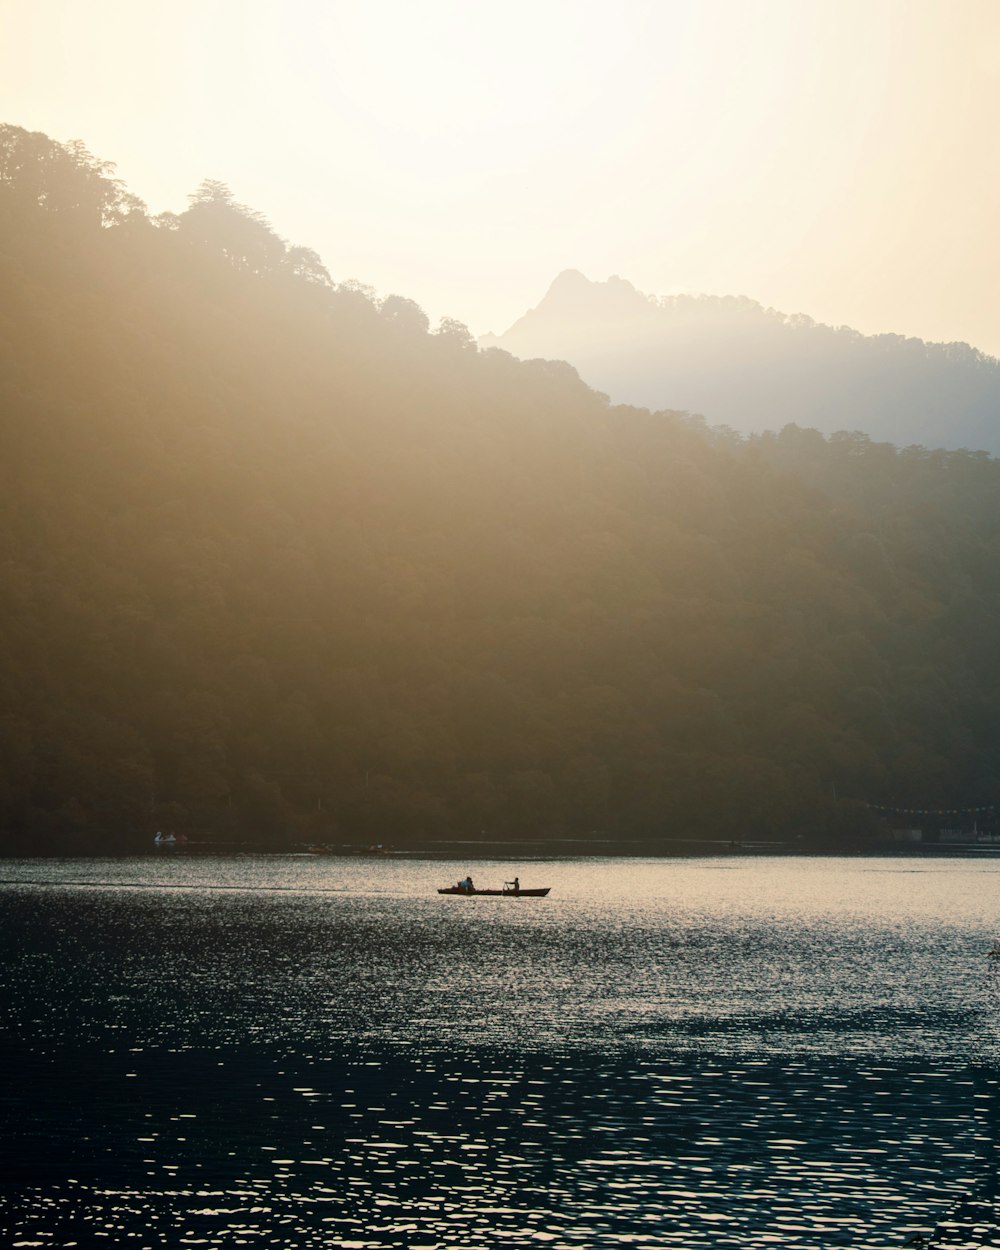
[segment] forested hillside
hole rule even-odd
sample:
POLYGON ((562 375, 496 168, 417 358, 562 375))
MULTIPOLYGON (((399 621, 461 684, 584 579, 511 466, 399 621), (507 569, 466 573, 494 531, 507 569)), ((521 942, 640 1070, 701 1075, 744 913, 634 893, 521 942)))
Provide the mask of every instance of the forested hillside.
POLYGON ((847 327, 826 326, 800 314, 789 316, 744 297, 696 295, 646 296, 621 277, 594 283, 574 270, 558 276, 541 302, 501 336, 484 336, 482 346, 498 346, 522 358, 542 357, 569 360, 588 383, 609 393, 614 401, 700 412, 712 425, 728 425, 745 434, 779 429, 791 421, 830 433, 854 427, 894 444, 1000 451, 1000 362, 963 343, 936 344, 895 334, 864 335, 847 327))
POLYGON ((463 326, 445 320, 434 332, 413 302, 332 279, 313 252, 290 246, 219 184, 204 183, 183 215, 153 217, 81 148, 0 127, 0 594, 0 837, 7 852, 144 848, 155 830, 274 844, 381 840, 403 847, 439 837, 781 838, 842 847, 873 827, 867 803, 965 807, 997 797, 1000 694, 1000 466, 985 455, 894 447, 792 427, 775 436, 741 440, 673 413, 612 406, 565 366, 479 350, 463 326))

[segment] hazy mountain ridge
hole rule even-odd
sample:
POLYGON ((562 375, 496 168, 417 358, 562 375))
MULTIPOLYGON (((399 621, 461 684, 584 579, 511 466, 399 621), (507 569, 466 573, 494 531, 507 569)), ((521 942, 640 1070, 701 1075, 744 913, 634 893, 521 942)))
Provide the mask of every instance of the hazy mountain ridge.
POLYGON ((823 325, 802 314, 786 315, 745 297, 695 295, 647 296, 619 276, 595 283, 572 269, 558 276, 541 302, 501 335, 484 335, 479 344, 503 348, 521 358, 542 357, 567 360, 587 382, 621 402, 701 413, 711 423, 750 433, 779 429, 791 422, 829 432, 860 429, 878 441, 1000 451, 1000 362, 964 343, 936 344, 892 334, 867 336, 848 328, 823 325))
POLYGON ((873 826, 863 801, 948 807, 993 801, 1000 777, 995 748, 1000 711, 1000 465, 984 455, 908 449, 790 427, 777 436, 741 440, 678 415, 611 406, 566 365, 477 350, 464 326, 445 320, 433 334, 415 303, 333 280, 314 253, 290 246, 218 184, 204 183, 182 215, 153 218, 92 156, 11 127, 0 127, 0 705, 0 843, 6 850, 136 848, 159 829, 287 845, 306 840, 383 840, 405 845, 437 837, 678 837, 803 836, 810 845, 838 845, 873 826))

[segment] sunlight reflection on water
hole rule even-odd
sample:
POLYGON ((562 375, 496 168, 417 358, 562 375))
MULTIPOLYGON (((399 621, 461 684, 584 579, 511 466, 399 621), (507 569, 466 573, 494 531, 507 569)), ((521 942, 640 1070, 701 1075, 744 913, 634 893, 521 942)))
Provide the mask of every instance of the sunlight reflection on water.
MULTIPOLYGON (((250 1245, 283 1246, 493 1246, 533 1240, 555 1246, 883 1246, 930 1228, 961 1200, 991 1199, 999 1016, 990 963, 1000 864, 955 860, 561 860, 518 865, 523 883, 553 886, 548 900, 441 897, 434 890, 464 874, 468 865, 420 860, 269 857, 178 858, 23 862, 1 864, 6 1093, 5 1205, 21 1244, 250 1245)), ((477 884, 500 884, 510 864, 476 863, 477 884)))

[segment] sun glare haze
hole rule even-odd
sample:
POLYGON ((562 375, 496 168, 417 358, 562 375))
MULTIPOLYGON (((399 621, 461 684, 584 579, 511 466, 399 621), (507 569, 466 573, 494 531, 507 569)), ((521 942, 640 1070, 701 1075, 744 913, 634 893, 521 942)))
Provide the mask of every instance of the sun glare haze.
POLYGON ((993 232, 1000 196, 991 132, 1000 110, 1000 8, 982 0, 945 4, 919 0, 738 2, 547 0, 486 7, 456 0, 268 3, 262 0, 136 4, 112 0, 5 0, 0 58, 0 109, 5 120, 62 139, 80 138, 157 211, 182 209, 187 194, 205 177, 221 179, 293 241, 315 248, 337 278, 352 277, 417 299, 432 316, 455 315, 478 333, 506 328, 568 266, 599 279, 618 272, 644 290, 744 293, 767 304, 871 332, 891 330, 1000 350, 993 232))

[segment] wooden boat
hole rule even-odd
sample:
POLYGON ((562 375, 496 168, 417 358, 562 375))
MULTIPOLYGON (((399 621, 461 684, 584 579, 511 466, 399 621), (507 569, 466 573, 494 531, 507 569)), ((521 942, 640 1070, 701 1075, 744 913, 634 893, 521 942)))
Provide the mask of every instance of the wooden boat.
POLYGON ((529 889, 529 888, 480 889, 475 888, 470 891, 456 886, 444 888, 439 888, 437 892, 443 895, 457 895, 466 897, 481 896, 528 897, 546 897, 550 891, 551 887, 529 889))

